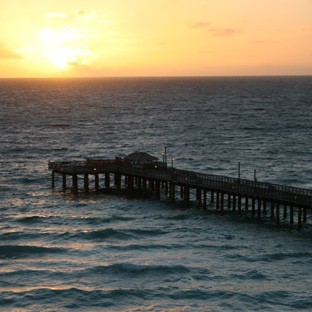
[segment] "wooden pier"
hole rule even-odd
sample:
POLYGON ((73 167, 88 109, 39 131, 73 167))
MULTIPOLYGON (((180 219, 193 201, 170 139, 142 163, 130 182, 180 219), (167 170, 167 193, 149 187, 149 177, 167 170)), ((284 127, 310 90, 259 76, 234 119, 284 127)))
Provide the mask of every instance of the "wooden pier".
POLYGON ((81 191, 85 192, 115 189, 131 192, 138 190, 148 190, 159 200, 163 194, 172 200, 180 199, 188 205, 195 200, 196 204, 206 209, 217 211, 221 214, 229 210, 238 214, 247 214, 260 222, 268 220, 276 224, 282 224, 296 225, 299 229, 311 219, 312 205, 312 190, 249 180, 209 174, 205 174, 168 167, 162 162, 154 162, 146 164, 137 163, 122 159, 109 160, 93 159, 88 159, 84 161, 60 162, 49 162, 49 168, 52 173, 52 189, 56 183, 56 174, 61 175, 62 190, 70 189, 74 193, 81 191), (193 194, 195 199, 191 198, 193 194))

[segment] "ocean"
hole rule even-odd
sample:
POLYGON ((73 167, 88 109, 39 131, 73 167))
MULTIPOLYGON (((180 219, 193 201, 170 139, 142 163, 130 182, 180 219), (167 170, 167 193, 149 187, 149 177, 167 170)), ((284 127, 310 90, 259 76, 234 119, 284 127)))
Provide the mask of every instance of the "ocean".
POLYGON ((241 178, 261 181, 312 189, 312 77, 195 77, 171 78, 16 79, 0 79, 0 125, 1 129, 0 156, 0 311, 219 311, 312 311, 312 248, 311 213, 308 214, 308 223, 300 233, 294 228, 266 223, 262 224, 233 215, 217 215, 194 206, 186 207, 179 202, 93 193, 73 195, 58 188, 51 190, 51 174, 48 169, 48 161, 71 160, 82 160, 87 157, 100 157, 108 159, 125 156, 136 151, 147 152, 161 159, 166 145, 169 162, 174 157, 173 166, 180 169, 237 177, 240 162, 241 178))

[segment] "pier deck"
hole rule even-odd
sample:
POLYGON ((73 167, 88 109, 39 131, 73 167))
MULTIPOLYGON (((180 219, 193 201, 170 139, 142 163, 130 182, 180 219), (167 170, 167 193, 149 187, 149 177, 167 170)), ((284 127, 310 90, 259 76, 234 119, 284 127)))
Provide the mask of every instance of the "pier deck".
POLYGON ((94 190, 115 188, 120 189, 125 188, 131 191, 135 189, 147 189, 152 190, 156 197, 160 199, 161 189, 165 188, 165 195, 173 200, 177 198, 177 187, 180 187, 179 196, 186 204, 190 204, 190 192, 196 190, 196 203, 207 209, 207 194, 209 193, 210 204, 209 209, 213 208, 221 213, 227 210, 235 211, 240 214, 243 210, 249 212, 260 221, 269 215, 269 219, 277 224, 282 220, 292 225, 296 223, 299 229, 308 221, 307 213, 311 214, 312 208, 312 190, 282 185, 268 183, 217 175, 199 173, 167 167, 163 163, 155 162, 148 164, 136 164, 122 159, 112 160, 88 160, 83 161, 61 162, 49 162, 49 168, 52 172, 52 187, 55 188, 55 174, 61 174, 63 191, 68 188, 67 177, 71 177, 71 188, 73 192, 78 192, 79 187, 78 177, 83 175, 83 191, 88 192, 90 188, 89 175, 94 176, 94 190), (100 184, 100 175, 104 175, 104 183, 100 184), (115 177, 111 186, 111 175, 115 177))

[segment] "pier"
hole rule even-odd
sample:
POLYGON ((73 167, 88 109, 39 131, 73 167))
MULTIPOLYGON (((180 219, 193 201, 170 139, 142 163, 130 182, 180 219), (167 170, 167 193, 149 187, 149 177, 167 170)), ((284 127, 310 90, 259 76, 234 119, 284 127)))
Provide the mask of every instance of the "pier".
POLYGON ((164 196, 174 201, 179 200, 188 205, 193 202, 204 209, 216 211, 221 214, 230 211, 237 214, 246 214, 260 222, 269 221, 276 224, 287 224, 291 226, 296 226, 300 230, 304 224, 311 220, 312 204, 312 190, 288 186, 211 174, 207 174, 177 169, 173 167, 168 167, 166 163, 152 160, 146 161, 134 161, 116 158, 112 160, 96 159, 88 159, 81 161, 69 161, 49 162, 48 166, 51 171, 51 178, 52 188, 56 187, 56 181, 61 180, 61 187, 63 191, 70 189, 73 193, 96 191, 124 190, 131 194, 137 191, 150 192, 157 200, 164 196), (57 179, 57 175, 62 178, 57 179))

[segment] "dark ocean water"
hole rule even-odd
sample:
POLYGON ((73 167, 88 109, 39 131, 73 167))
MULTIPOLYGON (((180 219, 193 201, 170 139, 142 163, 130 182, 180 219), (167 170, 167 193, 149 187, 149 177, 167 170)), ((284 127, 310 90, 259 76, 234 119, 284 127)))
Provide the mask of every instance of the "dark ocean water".
MULTIPOLYGON (((309 228, 299 233, 294 229, 266 224, 258 224, 227 215, 223 216, 214 215, 193 207, 186 209, 177 203, 99 194, 75 196, 58 190, 52 192, 49 172, 47 166, 48 160, 77 160, 93 156, 108 158, 126 155, 138 150, 148 152, 160 158, 165 144, 177 168, 236 177, 238 161, 241 165, 241 178, 252 179, 256 169, 257 180, 312 189, 312 77, 248 77, 242 78, 189 78, 57 79, 0 80, 0 214, 0 311, 285 311, 312 311, 312 236, 309 228)), ((311 224, 311 213, 307 222, 311 224)))

